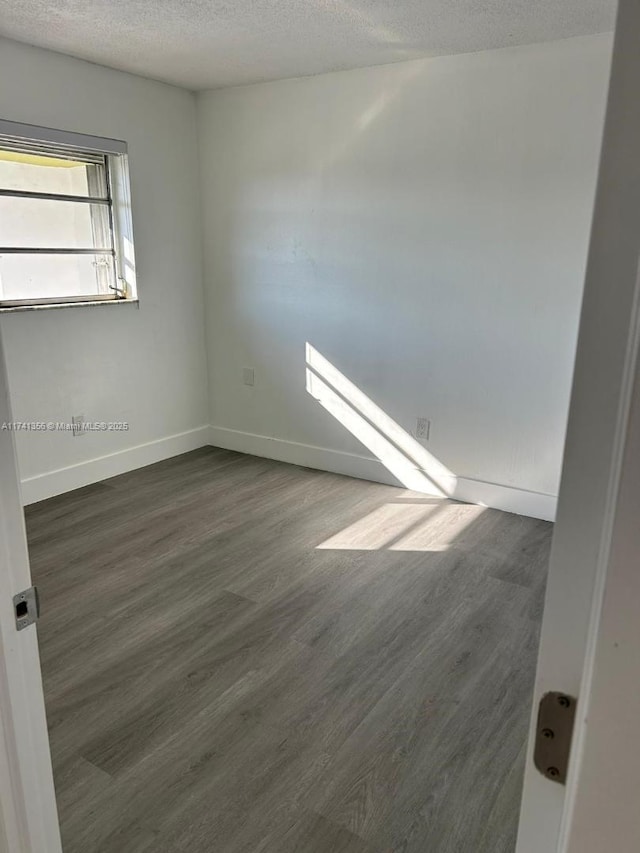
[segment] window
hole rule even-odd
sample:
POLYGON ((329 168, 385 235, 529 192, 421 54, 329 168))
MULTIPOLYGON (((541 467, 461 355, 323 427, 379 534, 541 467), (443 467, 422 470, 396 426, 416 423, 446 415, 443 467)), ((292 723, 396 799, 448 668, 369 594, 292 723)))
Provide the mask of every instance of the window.
POLYGON ((0 121, 0 310, 82 303, 136 300, 136 286, 126 144, 118 141, 0 121))

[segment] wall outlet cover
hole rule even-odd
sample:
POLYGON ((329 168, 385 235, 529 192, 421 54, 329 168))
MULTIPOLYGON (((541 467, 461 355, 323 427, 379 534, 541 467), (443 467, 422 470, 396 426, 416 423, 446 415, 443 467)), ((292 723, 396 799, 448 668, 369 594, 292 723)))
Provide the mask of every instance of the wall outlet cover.
POLYGON ((416 421, 416 438, 428 441, 430 433, 430 419, 423 417, 418 417, 416 421))
POLYGON ((84 415, 73 415, 72 418, 72 435, 75 437, 85 434, 86 431, 85 426, 86 420, 84 415))

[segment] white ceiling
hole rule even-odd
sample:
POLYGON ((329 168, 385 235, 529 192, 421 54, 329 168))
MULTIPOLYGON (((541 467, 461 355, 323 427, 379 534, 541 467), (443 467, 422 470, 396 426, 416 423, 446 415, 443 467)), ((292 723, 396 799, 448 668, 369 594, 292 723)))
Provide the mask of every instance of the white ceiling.
POLYGON ((394 62, 423 56, 460 53, 603 32, 613 29, 616 0, 2 0, 0 7, 0 35, 197 90, 394 62))

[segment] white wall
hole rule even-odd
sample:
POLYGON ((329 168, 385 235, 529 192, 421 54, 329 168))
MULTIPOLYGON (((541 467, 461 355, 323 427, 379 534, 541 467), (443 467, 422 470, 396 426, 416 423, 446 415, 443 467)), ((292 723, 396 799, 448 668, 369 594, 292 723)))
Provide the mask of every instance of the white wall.
POLYGON ((202 444, 207 432, 200 429, 208 420, 204 337, 195 99, 190 92, 6 40, 0 42, 0 118, 127 140, 129 146, 133 215, 140 307, 121 305, 93 308, 79 307, 4 315, 0 322, 7 358, 14 416, 19 421, 69 421, 75 413, 91 421, 129 421, 130 432, 90 434, 75 438, 68 433, 18 434, 18 449, 26 500, 69 488, 202 444), (55 476, 45 476, 55 469, 65 469, 55 476), (99 458, 109 454, 120 454, 105 460, 99 458))
POLYGON ((205 273, 212 436, 213 442, 347 471, 374 471, 349 454, 372 456, 305 392, 305 342, 309 342, 408 432, 420 415, 432 419, 430 450, 456 476, 548 495, 557 494, 611 51, 611 37, 597 36, 540 45, 406 63, 205 93, 198 96, 205 249, 205 273), (256 367, 256 387, 242 385, 242 366, 256 367))
POLYGON ((0 91, 0 117, 124 139, 129 143, 140 304, 5 315, 1 318, 16 420, 67 420, 80 413, 89 420, 130 421, 129 433, 18 435, 18 448, 27 501, 211 441, 244 450, 381 479, 388 475, 368 450, 305 392, 305 343, 315 347, 409 433, 420 415, 432 420, 428 450, 464 484, 459 496, 546 515, 557 490, 611 48, 610 36, 600 36, 520 48, 428 60, 206 93, 198 97, 200 136, 196 139, 194 96, 186 91, 0 39, 0 75, 13 83, 0 91), (204 345, 197 143, 200 149, 205 247, 205 289, 209 387, 204 345), (256 386, 250 389, 240 381, 243 366, 256 368, 256 386), (487 492, 486 482, 506 488, 487 492))

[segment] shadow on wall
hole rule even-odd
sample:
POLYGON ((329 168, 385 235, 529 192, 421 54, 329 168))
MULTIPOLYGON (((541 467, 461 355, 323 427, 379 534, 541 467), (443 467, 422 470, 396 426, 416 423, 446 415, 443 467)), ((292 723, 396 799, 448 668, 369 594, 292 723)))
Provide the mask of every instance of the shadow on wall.
POLYGON ((309 394, 315 399, 343 426, 372 453, 405 488, 415 491, 445 497, 453 497, 457 483, 457 476, 448 469, 368 397, 307 341, 306 346, 306 387, 309 394))

